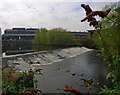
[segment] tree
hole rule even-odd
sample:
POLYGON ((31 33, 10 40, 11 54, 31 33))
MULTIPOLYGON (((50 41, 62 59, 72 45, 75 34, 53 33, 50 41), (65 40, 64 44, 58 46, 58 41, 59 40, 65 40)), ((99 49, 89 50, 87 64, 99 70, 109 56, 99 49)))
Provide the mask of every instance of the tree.
POLYGON ((54 29, 48 30, 44 28, 42 28, 38 31, 37 32, 34 38, 33 43, 33 49, 36 50, 45 50, 52 49, 61 48, 68 47, 74 45, 74 41, 73 40, 74 36, 70 33, 64 29, 60 28, 56 28, 54 29))

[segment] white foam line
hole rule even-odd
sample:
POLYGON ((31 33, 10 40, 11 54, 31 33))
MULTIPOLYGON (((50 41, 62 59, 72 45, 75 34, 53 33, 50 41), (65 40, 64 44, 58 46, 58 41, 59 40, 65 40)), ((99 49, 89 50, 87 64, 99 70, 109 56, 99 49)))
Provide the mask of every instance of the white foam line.
POLYGON ((72 54, 69 58, 75 57, 79 55, 92 50, 93 49, 88 49, 88 50, 80 52, 80 53, 73 55, 72 54))
POLYGON ((60 59, 56 60, 52 62, 40 64, 33 64, 30 66, 39 66, 44 65, 48 65, 59 62, 63 60, 64 59, 60 59))

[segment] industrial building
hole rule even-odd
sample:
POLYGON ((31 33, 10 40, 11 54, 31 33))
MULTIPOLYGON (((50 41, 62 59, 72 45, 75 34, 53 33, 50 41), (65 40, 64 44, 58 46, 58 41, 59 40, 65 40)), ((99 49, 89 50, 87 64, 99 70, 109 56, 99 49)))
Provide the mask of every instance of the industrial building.
MULTIPOLYGON (((32 41, 35 35, 35 33, 40 29, 36 28, 13 28, 11 29, 7 29, 5 30, 3 35, 2 36, 2 42, 3 42, 2 47, 2 49, 3 47, 2 52, 10 51, 23 50, 32 50, 32 41)), ((86 32, 69 32, 72 33, 74 35, 74 39, 78 41, 78 43, 87 37, 88 37, 88 33, 86 32)))

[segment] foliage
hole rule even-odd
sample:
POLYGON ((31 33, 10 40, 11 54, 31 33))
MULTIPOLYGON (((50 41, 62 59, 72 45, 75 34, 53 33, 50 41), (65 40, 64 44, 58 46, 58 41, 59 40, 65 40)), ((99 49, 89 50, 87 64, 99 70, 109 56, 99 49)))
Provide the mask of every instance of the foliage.
POLYGON ((33 43, 33 49, 38 50, 46 50, 60 48, 66 47, 70 46, 74 44, 73 37, 74 36, 65 30, 61 28, 57 28, 49 30, 45 29, 46 28, 42 28, 38 31, 37 32, 34 38, 33 43))
POLYGON ((2 89, 2 93, 6 94, 5 95, 9 94, 13 95, 14 93, 14 95, 19 93, 28 92, 32 92, 34 89, 34 73, 30 72, 25 72, 27 71, 20 73, 18 73, 13 70, 15 69, 8 67, 10 68, 5 69, 7 68, 3 69, 3 72, 2 77, 3 75, 2 79, 3 77, 2 89))
POLYGON ((108 87, 104 85, 100 92, 99 93, 99 94, 112 95, 113 92, 112 92, 111 88, 108 88, 108 87))
MULTIPOLYGON (((112 87, 109 87, 105 86, 101 89, 100 93, 109 93, 107 94, 109 95, 118 95, 118 94, 120 91, 120 68, 119 70, 120 66, 120 43, 119 45, 120 37, 120 7, 116 8, 115 4, 114 11, 105 18, 100 21, 97 29, 98 32, 94 34, 93 39, 96 44, 100 54, 100 56, 102 56, 104 60, 110 68, 110 72, 106 75, 106 79, 110 79, 112 83, 112 87)), ((106 94, 104 94, 106 95, 108 95, 106 94)))

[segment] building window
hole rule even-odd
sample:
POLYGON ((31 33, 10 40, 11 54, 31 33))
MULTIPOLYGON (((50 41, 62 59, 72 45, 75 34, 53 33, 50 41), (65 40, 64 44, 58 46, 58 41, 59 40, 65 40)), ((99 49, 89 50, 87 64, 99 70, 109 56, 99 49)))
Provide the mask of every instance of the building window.
POLYGON ((18 39, 19 39, 20 41, 21 37, 20 35, 18 39))

